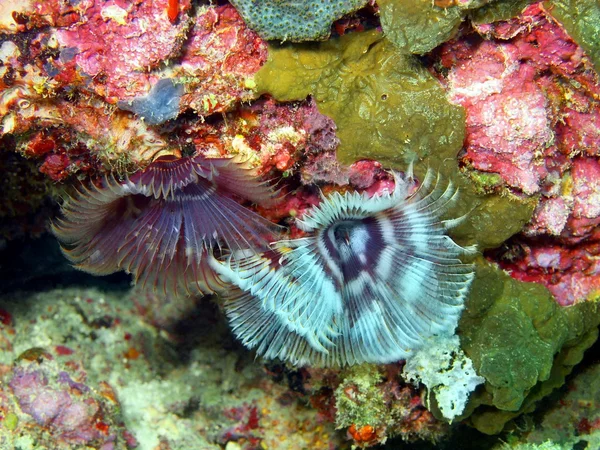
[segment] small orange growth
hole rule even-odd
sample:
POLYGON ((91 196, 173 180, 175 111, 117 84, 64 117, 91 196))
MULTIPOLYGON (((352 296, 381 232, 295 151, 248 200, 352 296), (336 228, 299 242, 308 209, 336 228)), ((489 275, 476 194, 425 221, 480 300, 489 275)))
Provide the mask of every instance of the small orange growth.
POLYGON ((17 359, 18 361, 23 360, 32 362, 36 360, 39 364, 45 359, 50 360, 54 360, 53 356, 44 349, 43 348, 35 347, 36 348, 31 348, 25 351, 19 355, 17 359))
POLYGON ((105 435, 107 435, 109 430, 109 425, 103 422, 97 422, 95 426, 99 431, 105 435))
POLYGON ((179 1, 177 0, 169 0, 168 2, 167 13, 169 20, 172 24, 175 23, 178 17, 179 11, 179 1))
POLYGON ((433 0, 434 7, 435 6, 441 8, 447 8, 458 5, 458 0, 433 0))
POLYGON ((136 348, 132 347, 130 347, 125 353, 124 355, 126 359, 131 360, 135 360, 139 358, 140 354, 140 353, 136 348))
POLYGON ((99 383, 99 392, 102 397, 112 402, 113 403, 117 403, 117 399, 116 394, 113 389, 107 382, 103 381, 99 383))
POLYGON ((327 196, 335 192, 339 192, 342 196, 345 192, 349 192, 349 186, 338 186, 332 185, 330 186, 324 186, 322 187, 322 191, 323 195, 327 196))
POLYGON ((358 431, 354 423, 349 428, 349 432, 353 439, 358 443, 366 443, 372 441, 376 438, 376 433, 375 428, 369 425, 361 426, 358 431))

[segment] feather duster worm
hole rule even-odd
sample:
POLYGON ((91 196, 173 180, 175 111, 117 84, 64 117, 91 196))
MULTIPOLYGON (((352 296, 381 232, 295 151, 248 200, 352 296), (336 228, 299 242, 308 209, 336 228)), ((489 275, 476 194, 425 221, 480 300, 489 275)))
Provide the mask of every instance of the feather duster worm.
POLYGON ((211 159, 198 156, 184 158, 164 157, 157 160, 141 171, 120 182, 113 177, 105 178, 100 187, 83 188, 73 197, 66 200, 62 207, 63 217, 53 224, 52 229, 56 237, 61 241, 64 254, 79 269, 102 276, 122 269, 133 274, 136 281, 155 286, 162 285, 163 289, 183 287, 187 290, 192 285, 205 294, 223 286, 208 265, 206 256, 212 253, 213 247, 222 245, 232 250, 249 249, 264 250, 272 239, 275 225, 236 202, 234 196, 261 203, 274 201, 274 192, 267 184, 257 182, 243 162, 223 158, 211 159))
POLYGON ((267 252, 222 261, 212 260, 212 264, 222 277, 240 288, 226 295, 226 309, 235 333, 242 342, 267 358, 279 358, 301 365, 333 366, 368 362, 385 363, 407 358, 434 335, 453 334, 474 273, 472 266, 461 262, 457 257, 475 250, 458 246, 444 233, 463 219, 443 220, 439 219, 457 198, 459 192, 450 184, 444 187, 428 173, 421 187, 414 194, 408 194, 415 184, 397 177, 394 193, 371 198, 361 193, 332 194, 297 223, 299 227, 311 234, 306 238, 275 242, 267 252))

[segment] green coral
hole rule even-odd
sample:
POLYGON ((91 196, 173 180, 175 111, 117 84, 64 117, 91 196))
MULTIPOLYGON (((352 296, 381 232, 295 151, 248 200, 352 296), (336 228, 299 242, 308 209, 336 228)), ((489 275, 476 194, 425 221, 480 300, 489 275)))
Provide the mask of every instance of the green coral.
POLYGON ((489 172, 484 172, 473 169, 464 170, 465 175, 469 177, 478 193, 483 194, 491 194, 499 191, 504 184, 504 180, 500 174, 489 172))
POLYGON ((485 390, 479 392, 472 398, 465 416, 470 416, 471 423, 482 432, 492 434, 500 432, 506 422, 523 413, 532 410, 536 402, 564 383, 565 377, 581 359, 585 350, 591 346, 597 337, 600 320, 597 304, 589 302, 566 308, 559 307, 546 288, 539 284, 519 282, 495 267, 480 259, 476 265, 476 277, 459 328, 463 349, 473 361, 478 374, 486 378, 485 390))
POLYGON ((549 9, 550 13, 563 25, 569 34, 584 50, 594 65, 596 70, 600 72, 600 3, 596 1, 586 0, 552 0, 544 3, 545 7, 549 9))
POLYGON ((463 225, 455 230, 454 237, 464 244, 476 243, 481 248, 495 247, 519 231, 529 220, 536 203, 536 199, 521 199, 513 196, 483 195, 466 178, 459 175, 456 156, 462 147, 465 134, 464 109, 448 102, 444 91, 437 80, 426 70, 414 56, 400 53, 397 48, 379 33, 371 31, 363 33, 355 33, 322 43, 294 45, 275 45, 269 47, 269 60, 255 77, 258 93, 267 93, 281 101, 303 100, 310 95, 314 96, 321 112, 333 118, 336 123, 341 144, 338 149, 338 160, 348 165, 360 159, 374 159, 389 167, 403 169, 412 161, 424 161, 416 166, 416 172, 421 176, 428 167, 440 172, 445 179, 452 179, 462 190, 461 201, 450 214, 455 216, 471 212, 463 225), (512 217, 511 221, 498 221, 495 217, 512 217))
POLYGON ((381 24, 384 32, 391 41, 401 49, 408 52, 420 54, 427 53, 440 44, 452 37, 462 22, 463 12, 459 7, 455 6, 447 8, 436 7, 431 0, 382 0, 378 1, 380 8, 381 24))
POLYGON ((231 1, 250 28, 257 32, 264 39, 296 42, 325 39, 329 37, 332 23, 343 16, 357 10, 366 4, 368 0, 310 0, 299 2, 293 2, 282 0, 233 0, 231 1))
POLYGON ((535 450, 544 448, 572 450, 574 448, 582 448, 582 444, 587 443, 586 449, 593 450, 600 448, 600 430, 593 425, 600 419, 600 382, 600 361, 585 368, 570 379, 567 389, 563 389, 560 393, 560 397, 556 396, 551 405, 541 414, 537 414, 531 418, 526 434, 509 436, 506 445, 499 448, 494 447, 494 450, 508 450, 512 448, 520 450, 535 450), (585 428, 590 425, 589 429, 585 428), (538 448, 537 444, 541 444, 538 448))
POLYGON ((336 424, 340 429, 354 425, 358 428, 368 425, 375 427, 383 424, 388 409, 385 403, 382 390, 379 385, 383 377, 376 365, 366 364, 352 367, 344 374, 343 381, 337 388, 335 392, 336 404, 336 424))
POLYGON ((13 431, 17 428, 18 424, 18 416, 12 412, 9 412, 5 415, 4 420, 4 426, 7 430, 12 431, 13 431))
POLYGON ((532 0, 506 0, 490 3, 479 8, 470 13, 470 17, 473 22, 478 24, 495 22, 496 21, 506 20, 518 16, 522 11, 526 7, 534 1, 532 0))
POLYGON ((381 23, 384 33, 401 51, 417 54, 423 54, 429 52, 439 45, 453 37, 467 15, 476 23, 487 23, 500 20, 506 20, 519 14, 523 8, 534 0, 483 0, 461 1, 453 5, 451 1, 444 7, 435 5, 445 3, 428 0, 379 0, 381 23))
POLYGON ((423 156, 434 153, 454 157, 462 144, 464 136, 464 113, 462 108, 449 104, 440 85, 414 57, 397 52, 393 45, 375 30, 364 33, 354 33, 320 44, 289 46, 270 46, 269 60, 256 76, 257 87, 260 93, 269 93, 280 101, 298 100, 314 94, 321 112, 335 119, 341 144, 338 150, 338 158, 344 163, 351 163, 359 159, 375 158, 388 165, 406 164, 418 154, 423 156))

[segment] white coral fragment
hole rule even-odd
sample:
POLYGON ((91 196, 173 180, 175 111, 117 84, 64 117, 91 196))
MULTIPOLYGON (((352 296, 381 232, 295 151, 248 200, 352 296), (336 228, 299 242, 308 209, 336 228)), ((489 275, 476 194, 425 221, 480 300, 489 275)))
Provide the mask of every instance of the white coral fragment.
POLYGON ((479 385, 485 382, 485 379, 477 374, 473 366, 471 359, 466 356, 460 347, 459 339, 457 335, 432 336, 406 363, 403 374, 406 379, 416 384, 421 383, 427 387, 430 395, 434 393, 439 408, 445 418, 451 421, 463 412, 470 394, 479 385))

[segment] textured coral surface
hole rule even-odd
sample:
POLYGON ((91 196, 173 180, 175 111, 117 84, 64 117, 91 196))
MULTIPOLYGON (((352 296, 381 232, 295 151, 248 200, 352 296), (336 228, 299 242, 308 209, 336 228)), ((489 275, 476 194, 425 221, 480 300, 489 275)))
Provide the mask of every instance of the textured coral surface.
MULTIPOLYGON (((594 385, 597 331, 600 320, 600 159, 599 6, 595 0, 409 0, 296 2, 269 1, 109 0, 0 2, 0 354, 0 447, 10 449, 185 449, 346 448, 350 447, 498 449, 514 448, 598 449, 598 405, 594 385), (392 169, 422 179, 429 168, 461 192, 443 218, 464 217, 449 236, 461 246, 476 245, 481 254, 473 259, 476 275, 457 330, 462 348, 485 383, 474 390, 463 414, 450 425, 444 421, 435 391, 409 384, 402 374, 404 362, 333 369, 299 368, 257 358, 232 337, 225 323, 221 299, 178 298, 171 292, 148 292, 126 285, 90 287, 101 282, 71 273, 54 242, 29 240, 44 234, 64 195, 114 177, 114 186, 160 157, 206 157, 244 159, 258 181, 266 181, 280 190, 282 202, 254 204, 232 195, 239 212, 247 208, 282 227, 282 238, 307 236, 295 223, 328 195, 357 191, 377 196, 394 188, 392 169), (54 287, 76 281, 85 287, 54 287)), ((150 238, 132 248, 159 248, 150 238)), ((133 200, 122 214, 141 214, 133 200)))
POLYGON ((302 2, 289 2, 278 0, 233 0, 232 4, 238 9, 251 28, 256 31, 265 39, 296 42, 325 39, 329 36, 331 27, 333 22, 365 5, 369 0, 306 0, 302 2))
POLYGON ((598 233, 597 227, 600 222, 598 187, 598 149, 600 145, 600 88, 598 76, 584 52, 544 8, 541 4, 537 3, 526 8, 518 18, 491 24, 480 24, 475 27, 476 33, 466 33, 436 50, 435 69, 447 87, 451 101, 465 107, 467 134, 462 162, 468 168, 500 175, 505 184, 527 195, 541 194, 531 220, 524 231, 525 236, 514 240, 500 257, 501 264, 518 279, 545 283, 560 304, 569 305, 597 294, 600 269, 597 262, 598 233))
POLYGON ((192 299, 162 298, 140 291, 107 291, 74 288, 52 290, 42 293, 15 292, 0 299, 0 310, 3 320, 0 326, 0 377, 0 447, 8 449, 48 449, 93 448, 105 450, 118 449, 168 449, 271 448, 294 449, 301 448, 330 449, 343 442, 331 423, 323 420, 283 383, 274 382, 253 359, 234 342, 209 301, 197 305, 192 299))

